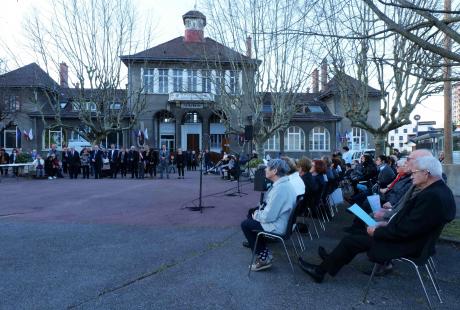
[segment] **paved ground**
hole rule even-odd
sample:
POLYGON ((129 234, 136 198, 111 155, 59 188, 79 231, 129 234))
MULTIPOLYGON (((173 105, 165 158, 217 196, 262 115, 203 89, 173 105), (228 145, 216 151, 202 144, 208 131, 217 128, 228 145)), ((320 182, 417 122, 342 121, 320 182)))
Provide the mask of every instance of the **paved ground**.
MULTIPOLYGON (((270 271, 256 273, 248 280, 247 269, 250 258, 250 251, 241 247, 242 235, 238 225, 248 209, 257 203, 260 194, 252 191, 252 184, 244 183, 241 188, 249 195, 242 197, 229 197, 223 194, 234 191, 237 184, 221 180, 215 176, 205 176, 203 184, 203 204, 217 206, 202 212, 192 212, 183 208, 194 204, 198 194, 198 173, 189 173, 185 180, 172 179, 168 180, 24 180, 5 179, 0 185, 0 291, 0 309, 194 309, 351 309, 377 309, 392 308, 419 309, 425 306, 415 274, 406 265, 398 264, 394 273, 387 277, 377 279, 370 292, 370 304, 361 304, 362 292, 368 277, 360 272, 371 267, 363 254, 335 278, 329 278, 321 285, 315 284, 296 267, 295 280, 279 245, 273 245, 275 264, 270 271)), ((460 248, 454 244, 443 243, 438 246, 437 264, 440 271, 438 275, 445 300, 443 308, 458 309, 458 288, 460 284, 460 248)), ((349 223, 349 216, 341 211, 319 240, 308 241, 304 256, 311 261, 317 260, 316 250, 319 243, 331 249, 342 235, 340 228, 349 223)), ((433 303, 438 306, 433 290, 429 287, 433 303)))

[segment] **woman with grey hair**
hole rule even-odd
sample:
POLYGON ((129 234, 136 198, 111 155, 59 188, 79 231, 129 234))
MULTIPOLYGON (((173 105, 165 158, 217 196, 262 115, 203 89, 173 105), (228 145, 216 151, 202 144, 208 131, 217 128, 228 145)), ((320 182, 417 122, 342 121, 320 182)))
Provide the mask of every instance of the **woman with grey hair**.
MULTIPOLYGON (((294 189, 290 182, 287 174, 289 167, 285 161, 281 159, 272 159, 267 165, 265 172, 265 177, 274 183, 266 194, 264 203, 258 207, 250 217, 241 223, 241 227, 251 249, 254 250, 255 243, 257 235, 257 231, 264 231, 281 234, 285 233, 291 212, 296 202, 296 194, 294 189)), ((254 271, 259 271, 265 269, 270 268, 272 259, 262 237, 258 242, 256 250, 258 256, 255 262, 250 268, 254 271)))

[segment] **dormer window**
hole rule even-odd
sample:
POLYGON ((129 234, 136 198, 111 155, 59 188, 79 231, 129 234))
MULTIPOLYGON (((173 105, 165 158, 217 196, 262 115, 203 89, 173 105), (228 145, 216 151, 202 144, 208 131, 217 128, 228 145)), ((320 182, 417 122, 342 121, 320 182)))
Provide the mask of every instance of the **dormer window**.
POLYGON ((324 113, 324 112, 321 106, 308 106, 308 110, 312 113, 324 113))

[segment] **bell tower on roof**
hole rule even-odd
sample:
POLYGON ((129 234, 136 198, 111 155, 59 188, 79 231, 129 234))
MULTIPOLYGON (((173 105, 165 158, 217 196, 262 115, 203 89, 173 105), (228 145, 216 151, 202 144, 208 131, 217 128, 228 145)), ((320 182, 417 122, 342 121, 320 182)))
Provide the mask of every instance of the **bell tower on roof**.
POLYGON ((206 18, 204 14, 196 10, 193 10, 188 12, 182 16, 185 27, 185 31, 184 42, 189 43, 200 43, 204 42, 204 28, 206 25, 206 18))

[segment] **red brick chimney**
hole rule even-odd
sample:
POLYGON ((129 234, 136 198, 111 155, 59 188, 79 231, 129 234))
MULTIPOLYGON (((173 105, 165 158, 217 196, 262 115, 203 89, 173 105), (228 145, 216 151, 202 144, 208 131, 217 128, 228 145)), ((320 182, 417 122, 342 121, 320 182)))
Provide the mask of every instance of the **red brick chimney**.
POLYGON ((328 60, 324 59, 321 64, 321 91, 325 91, 326 85, 328 81, 327 80, 328 69, 327 66, 327 61, 328 60))
POLYGON ((251 36, 247 36, 246 41, 246 55, 248 58, 252 58, 252 38, 251 36))
POLYGON ((314 93, 318 93, 319 91, 319 73, 317 68, 315 68, 312 73, 312 92, 314 93))
POLYGON ((204 28, 206 25, 206 19, 205 15, 198 11, 194 10, 188 12, 182 16, 185 27, 185 31, 184 42, 189 43, 200 43, 204 42, 204 28))
POLYGON ((60 86, 64 88, 68 88, 68 67, 66 63, 65 62, 61 62, 63 63, 60 63, 59 72, 60 82, 60 86))

